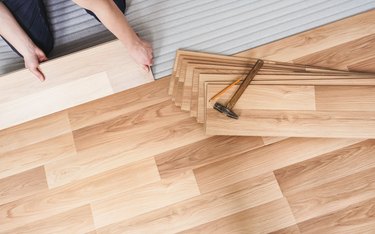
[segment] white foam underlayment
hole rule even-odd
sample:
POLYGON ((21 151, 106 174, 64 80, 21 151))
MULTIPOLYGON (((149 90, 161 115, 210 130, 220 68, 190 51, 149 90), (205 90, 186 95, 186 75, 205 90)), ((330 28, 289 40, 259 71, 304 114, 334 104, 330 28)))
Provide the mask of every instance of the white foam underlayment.
MULTIPOLYGON (((130 23, 139 35, 152 43, 154 49, 155 63, 153 70, 156 78, 160 78, 170 74, 176 50, 180 48, 225 54, 233 54, 313 28, 373 9, 375 9, 375 0, 316 0, 312 1, 302 0, 169 0, 127 0, 128 9, 126 14, 130 23)), ((113 39, 113 37, 103 26, 77 6, 70 0, 45 0, 46 5, 55 37, 55 49, 51 56, 56 57, 113 39)), ((0 74, 22 67, 22 60, 6 46, 4 42, 0 40, 0 74)))

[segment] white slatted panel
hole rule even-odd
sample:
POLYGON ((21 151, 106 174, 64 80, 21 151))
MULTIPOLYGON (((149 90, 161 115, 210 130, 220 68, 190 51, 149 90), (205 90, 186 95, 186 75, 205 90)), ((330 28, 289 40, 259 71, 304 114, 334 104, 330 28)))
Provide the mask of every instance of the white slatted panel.
MULTIPOLYGON (((375 0, 318 0, 312 1, 300 0, 170 0, 127 0, 128 4, 127 16, 130 23, 141 36, 153 44, 155 57, 154 71, 156 79, 170 74, 176 50, 180 48, 227 54, 232 54, 301 32, 325 24, 375 8, 375 0)), ((68 0, 47 0, 48 9, 55 32, 57 49, 55 53, 59 54, 70 50, 62 49, 67 45, 73 50, 104 41, 111 38, 103 27, 68 0)), ((0 43, 1 62, 14 60, 5 53, 0 43)))

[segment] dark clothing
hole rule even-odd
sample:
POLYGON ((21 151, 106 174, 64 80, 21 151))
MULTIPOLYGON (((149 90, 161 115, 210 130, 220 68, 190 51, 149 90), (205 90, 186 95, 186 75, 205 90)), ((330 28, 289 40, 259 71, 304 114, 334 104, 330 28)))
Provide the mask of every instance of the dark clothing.
MULTIPOLYGON (((52 51, 54 43, 54 39, 50 27, 44 4, 42 0, 6 0, 2 2, 8 8, 22 28, 29 36, 36 45, 47 55, 52 51)), ((119 9, 124 13, 126 8, 125 0, 114 0, 119 9)), ((86 10, 86 12, 93 16, 100 22, 93 12, 86 10)), ((8 42, 5 40, 10 46, 14 51, 20 55, 16 49, 8 42)))

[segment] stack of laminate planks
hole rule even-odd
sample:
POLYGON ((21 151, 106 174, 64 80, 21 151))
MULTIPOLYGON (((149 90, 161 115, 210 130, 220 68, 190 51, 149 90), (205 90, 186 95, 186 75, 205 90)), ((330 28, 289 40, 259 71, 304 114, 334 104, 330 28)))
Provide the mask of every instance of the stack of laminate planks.
POLYGON ((179 50, 176 55, 176 59, 170 83, 169 92, 175 104, 185 111, 189 111, 192 117, 196 118, 198 123, 204 123, 206 134, 211 135, 266 136, 301 137, 332 137, 355 138, 375 138, 375 74, 356 72, 343 71, 297 64, 264 60, 264 65, 247 88, 235 106, 234 111, 240 116, 238 120, 231 119, 212 108, 216 101, 225 105, 233 95, 240 84, 235 85, 216 100, 209 101, 214 96, 236 80, 245 78, 255 63, 257 59, 179 50))

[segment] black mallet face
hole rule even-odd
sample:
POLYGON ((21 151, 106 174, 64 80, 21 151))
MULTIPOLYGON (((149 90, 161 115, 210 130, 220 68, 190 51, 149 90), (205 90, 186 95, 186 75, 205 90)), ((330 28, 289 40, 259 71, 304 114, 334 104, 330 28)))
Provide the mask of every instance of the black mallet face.
POLYGON ((232 111, 232 110, 221 104, 217 102, 214 105, 214 109, 220 112, 221 113, 225 114, 226 116, 234 119, 238 119, 239 118, 237 114, 232 111))

